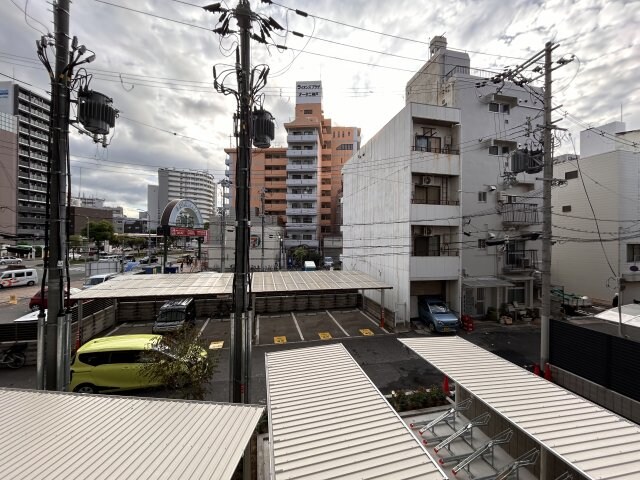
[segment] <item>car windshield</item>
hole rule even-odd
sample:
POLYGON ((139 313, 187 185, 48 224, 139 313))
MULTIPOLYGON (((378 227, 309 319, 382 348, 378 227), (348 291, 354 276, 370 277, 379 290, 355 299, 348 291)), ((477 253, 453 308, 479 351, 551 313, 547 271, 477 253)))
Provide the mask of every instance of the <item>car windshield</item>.
POLYGON ((449 312, 449 310, 447 306, 444 302, 432 302, 434 303, 429 303, 430 308, 433 313, 445 313, 449 312))
POLYGON ((96 285, 103 282, 105 280, 101 277, 97 277, 99 278, 93 278, 89 279, 89 284, 92 285, 96 285))

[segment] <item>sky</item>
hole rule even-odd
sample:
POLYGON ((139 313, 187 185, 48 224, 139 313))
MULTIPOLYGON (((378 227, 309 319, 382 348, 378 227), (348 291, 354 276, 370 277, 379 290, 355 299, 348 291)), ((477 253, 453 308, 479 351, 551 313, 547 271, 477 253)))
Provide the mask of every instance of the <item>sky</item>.
MULTIPOLYGON (((449 48, 469 52, 472 68, 497 71, 519 64, 544 48, 545 41, 559 42, 554 59, 575 54, 576 60, 554 72, 554 104, 563 106, 557 116, 576 140, 583 128, 623 119, 628 130, 640 128, 640 1, 568 0, 533 1, 517 0, 394 0, 282 0, 271 5, 250 0, 253 12, 272 18, 286 30, 272 34, 273 43, 289 47, 285 50, 252 41, 252 65, 267 64, 270 69, 263 99, 264 107, 276 117, 276 138, 272 146, 285 146, 284 124, 293 117, 295 81, 322 80, 324 114, 336 125, 361 127, 363 145, 403 107, 405 84, 428 58, 428 40, 437 35, 446 35, 449 48), (295 13, 295 9, 308 13, 306 17, 295 13)), ((90 88, 109 96, 120 113, 108 147, 96 146, 89 137, 73 131, 70 136, 72 195, 105 198, 106 204, 123 206, 127 215, 137 217, 139 210, 147 210, 147 184, 157 184, 157 168, 164 167, 209 171, 218 181, 224 179, 224 148, 234 145, 232 117, 237 105, 234 97, 216 92, 213 85, 213 66, 219 73, 233 66, 238 39, 234 34, 224 38, 211 31, 218 26, 218 16, 204 11, 196 0, 73 0, 71 7, 70 34, 96 54, 96 61, 84 66, 92 76, 90 88)), ((0 80, 13 77, 39 93, 50 91, 48 74, 36 56, 35 41, 43 34, 53 31, 53 14, 48 0, 2 0, 4 8, 0 20, 0 80)), ((574 152, 566 138, 558 152, 574 152)), ((235 0, 227 0, 222 6, 235 7, 235 0)))

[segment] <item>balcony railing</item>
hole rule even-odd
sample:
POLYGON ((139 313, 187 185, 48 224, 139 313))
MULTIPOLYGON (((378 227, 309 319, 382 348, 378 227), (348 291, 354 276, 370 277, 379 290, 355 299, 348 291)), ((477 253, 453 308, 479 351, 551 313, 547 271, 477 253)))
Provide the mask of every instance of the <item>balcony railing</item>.
POLYGON ((446 154, 459 155, 459 150, 453 149, 447 146, 440 148, 432 147, 428 147, 412 146, 413 151, 421 152, 425 152, 441 154, 446 154))
POLYGON ((538 204, 522 203, 507 204, 502 205, 502 220, 504 224, 515 225, 531 225, 540 223, 538 213, 539 208, 538 204))
POLYGON ((457 200, 436 200, 438 201, 423 199, 414 199, 416 198, 412 199, 412 204, 435 205, 451 206, 455 206, 459 205, 459 201, 457 200))
POLYGON ((509 251, 507 250, 504 254, 504 272, 524 271, 535 270, 538 266, 537 256, 538 252, 537 250, 519 250, 509 251))

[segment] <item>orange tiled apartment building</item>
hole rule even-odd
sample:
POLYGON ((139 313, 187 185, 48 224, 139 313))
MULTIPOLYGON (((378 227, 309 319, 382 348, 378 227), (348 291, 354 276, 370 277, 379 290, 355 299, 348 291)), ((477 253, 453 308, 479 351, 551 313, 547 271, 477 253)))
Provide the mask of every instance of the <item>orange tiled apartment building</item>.
MULTIPOLYGON (((322 108, 322 86, 320 81, 296 82, 296 103, 294 120, 284 124, 287 134, 287 148, 254 149, 252 153, 250 184, 250 206, 253 219, 261 213, 264 199, 264 215, 277 215, 280 223, 285 226, 284 248, 289 248, 301 245, 322 249, 322 237, 339 235, 341 219, 339 211, 342 192, 341 168, 360 147, 360 129, 356 127, 344 127, 332 126, 331 119, 325 118, 322 108)), ((233 206, 235 199, 234 185, 236 149, 225 149, 231 184, 229 205, 233 206)))

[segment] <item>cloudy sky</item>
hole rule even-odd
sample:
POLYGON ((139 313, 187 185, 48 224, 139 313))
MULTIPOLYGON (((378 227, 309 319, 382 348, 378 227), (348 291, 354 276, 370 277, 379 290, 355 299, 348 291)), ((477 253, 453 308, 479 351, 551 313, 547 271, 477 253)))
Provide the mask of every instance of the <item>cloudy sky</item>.
MULTIPOLYGON (((251 0, 252 10, 273 18, 289 32, 273 38, 276 43, 289 46, 289 51, 254 43, 252 48, 253 64, 267 63, 271 70, 264 98, 265 108, 276 116, 276 145, 285 145, 283 124, 293 116, 295 81, 322 79, 324 113, 337 125, 361 127, 365 143, 404 105, 404 85, 428 57, 428 40, 435 35, 446 35, 450 48, 469 51, 473 68, 498 71, 517 64, 543 48, 546 41, 559 41, 558 57, 573 53, 578 60, 555 72, 554 101, 571 114, 562 124, 577 136, 583 125, 597 126, 620 118, 621 110, 628 129, 640 129, 640 1, 568 0, 533 1, 515 0, 420 0, 286 0, 269 5, 251 0), (309 16, 298 16, 292 9, 304 10, 309 16), (291 34, 292 30, 304 34, 304 39, 291 34)), ((235 37, 222 38, 210 30, 216 27, 217 17, 204 11, 192 0, 73 0, 71 10, 71 33, 97 55, 87 70, 94 75, 90 87, 111 97, 121 113, 109 148, 96 147, 87 136, 71 135, 72 193, 105 198, 108 204, 124 206, 131 217, 146 209, 146 185, 157 182, 157 167, 207 170, 220 180, 224 174, 224 148, 230 146, 235 99, 214 91, 212 67, 223 70, 234 61, 235 37)), ((51 7, 48 0, 4 0, 0 25, 0 79, 14 78, 30 84, 37 91, 49 90, 47 74, 35 55, 35 39, 53 29, 51 7)), ((234 8, 236 0, 222 3, 234 8)))

